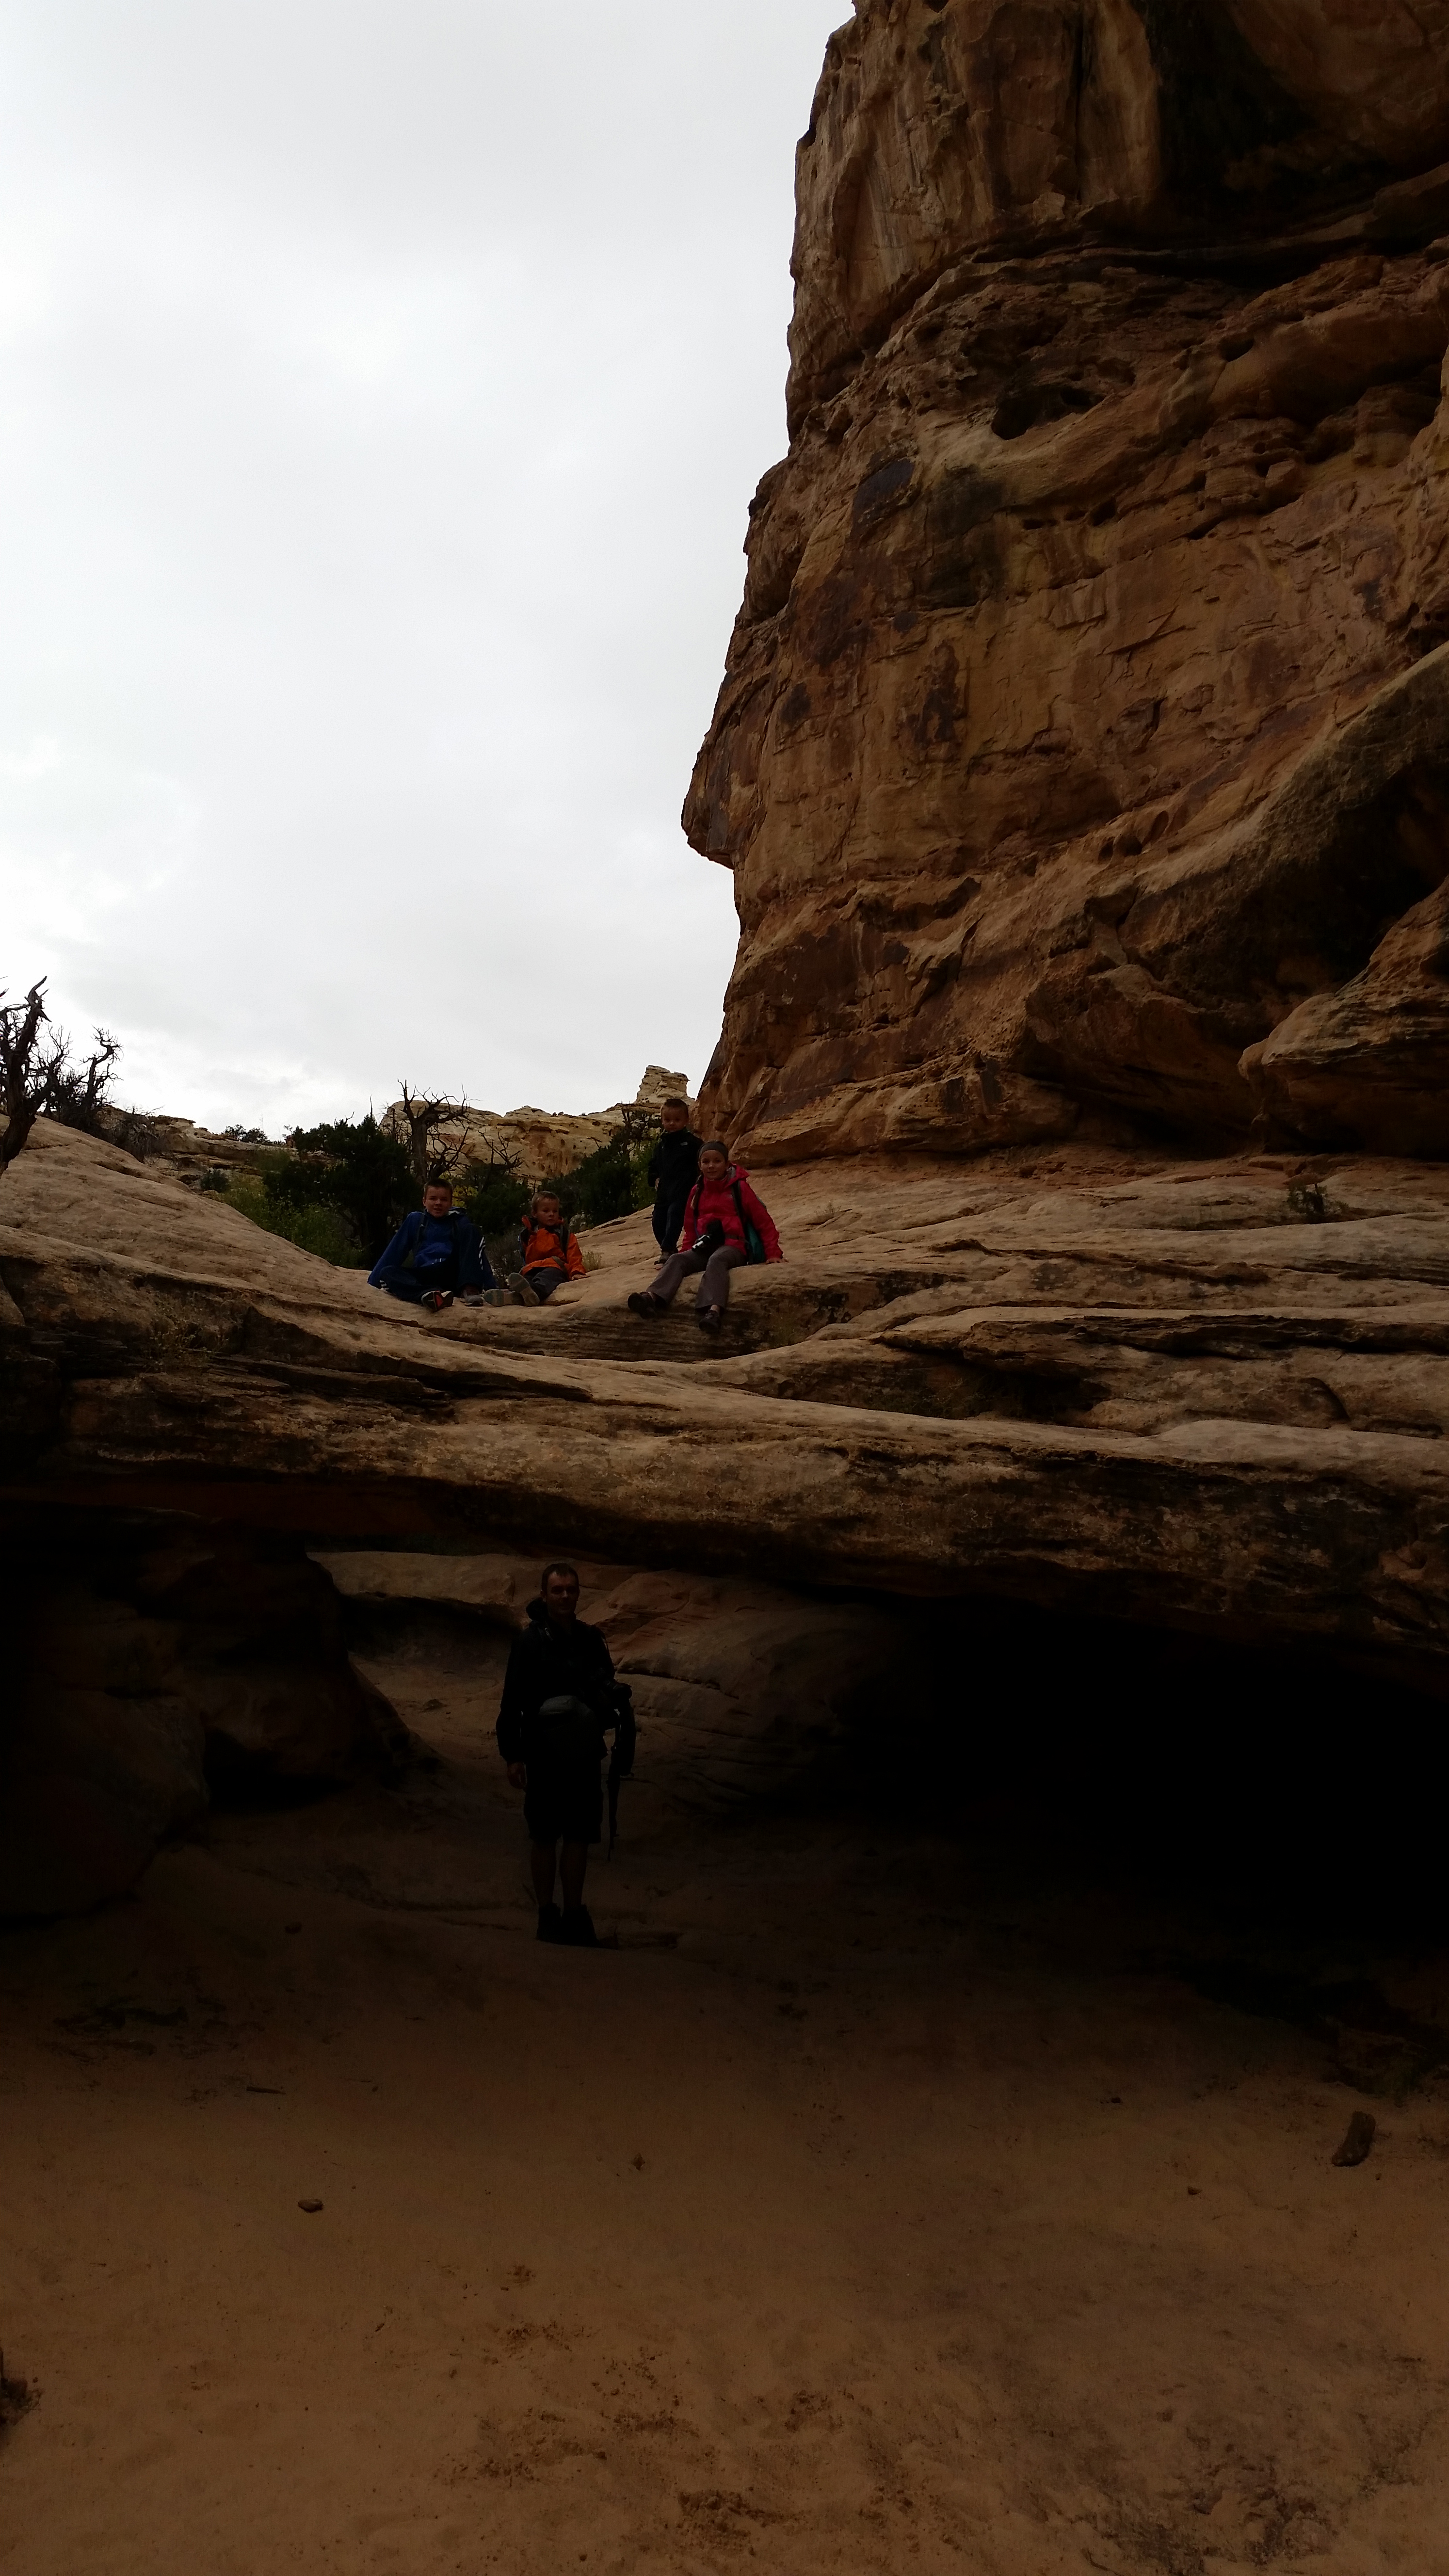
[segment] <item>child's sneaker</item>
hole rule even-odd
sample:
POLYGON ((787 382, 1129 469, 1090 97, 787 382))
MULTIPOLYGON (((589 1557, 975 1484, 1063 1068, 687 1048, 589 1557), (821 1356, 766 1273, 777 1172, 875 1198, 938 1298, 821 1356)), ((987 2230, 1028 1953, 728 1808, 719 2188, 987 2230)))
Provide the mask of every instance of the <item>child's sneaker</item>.
POLYGON ((441 1291, 425 1292, 420 1301, 423 1306, 436 1313, 450 1307, 454 1301, 453 1291, 441 1291))
POLYGON ((524 1273, 516 1272, 507 1276, 507 1285, 519 1303, 529 1306, 537 1306, 541 1302, 524 1273))

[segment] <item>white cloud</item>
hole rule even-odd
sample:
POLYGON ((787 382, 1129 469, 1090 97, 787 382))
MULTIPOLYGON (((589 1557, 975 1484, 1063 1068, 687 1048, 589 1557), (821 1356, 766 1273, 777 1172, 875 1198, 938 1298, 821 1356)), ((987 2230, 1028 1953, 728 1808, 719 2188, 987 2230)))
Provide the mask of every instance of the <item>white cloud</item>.
POLYGON ((0 585, 1 863, 8 931, 0 982, 49 972, 62 1017, 117 1027, 134 1096, 212 1119, 308 1120, 389 1096, 400 1073, 460 1080, 491 1104, 589 1105, 630 1089, 647 1056, 703 1071, 734 947, 729 878, 687 852, 676 819, 738 601, 745 503, 781 449, 793 153, 838 0, 635 0, 627 12, 560 0, 545 13, 479 0, 250 0, 246 11, 197 10, 193 0, 56 0, 0 26, 0 585))

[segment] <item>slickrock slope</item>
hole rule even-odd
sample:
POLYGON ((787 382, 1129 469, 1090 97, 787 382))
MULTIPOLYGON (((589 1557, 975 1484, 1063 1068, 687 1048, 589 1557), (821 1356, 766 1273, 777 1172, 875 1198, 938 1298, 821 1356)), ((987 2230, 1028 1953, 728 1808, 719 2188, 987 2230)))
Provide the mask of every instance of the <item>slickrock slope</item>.
POLYGON ((833 39, 799 159, 789 456, 766 475, 751 509, 746 590, 716 715, 685 810, 694 846, 734 869, 742 940, 705 1107, 753 1159, 1151 1134, 1432 1154, 1449 1151, 1444 957, 1449 956, 1449 417, 1440 376, 1449 338, 1449 11, 1355 1, 1327 12, 1302 0, 861 1, 833 39))
POLYGON ((940 1596, 999 1591, 1067 1609, 1339 1645, 1430 1682, 1443 1670, 1449 1373, 1449 1175, 1406 1164, 1260 1161, 1160 1168, 1067 1155, 1041 1175, 875 1160, 776 1174, 771 1186, 790 1260, 744 1278, 724 1348, 703 1342, 684 1315, 656 1331, 616 1302, 647 1267, 643 1217, 598 1232, 604 1265, 559 1315, 460 1310, 426 1319, 86 1139, 43 1128, 8 1176, 0 1216, 0 1269, 8 1294, 8 1494, 10 1510, 144 1506, 323 1537, 467 1532, 479 1543, 575 1544, 614 1561, 758 1576, 763 1549, 778 1580, 940 1596))

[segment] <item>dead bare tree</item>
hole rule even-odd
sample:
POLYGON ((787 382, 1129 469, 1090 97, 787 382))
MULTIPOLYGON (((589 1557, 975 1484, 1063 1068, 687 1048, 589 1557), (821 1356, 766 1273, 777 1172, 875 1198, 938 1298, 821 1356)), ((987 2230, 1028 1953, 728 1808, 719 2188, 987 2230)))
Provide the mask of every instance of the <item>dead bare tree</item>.
POLYGON ((645 1143, 652 1143, 662 1132, 662 1120, 658 1108, 635 1104, 622 1105, 620 1126, 615 1135, 623 1139, 623 1150, 631 1154, 638 1151, 645 1143))
POLYGON ((44 1004, 45 978, 31 987, 21 1003, 7 1003, 0 990, 0 1104, 8 1122, 0 1145, 0 1173, 22 1152, 38 1116, 46 1116, 95 1136, 108 1133, 110 1075, 121 1051, 119 1039, 97 1027, 91 1054, 83 1063, 72 1056, 69 1037, 50 1021, 44 1004))
POLYGON ((121 1052, 120 1040, 99 1026, 94 1030, 92 1052, 84 1064, 71 1059, 69 1039, 59 1031, 52 1049, 47 1094, 42 1104, 43 1114, 91 1135, 109 1135, 114 1118, 109 1096, 111 1073, 121 1052))
POLYGON ((394 1114, 406 1130, 404 1141, 419 1192, 431 1182, 453 1181, 471 1159, 466 1134, 446 1141, 440 1132, 445 1124, 467 1120, 470 1110, 465 1094, 456 1099, 419 1092, 415 1095, 403 1081, 400 1102, 394 1114))
POLYGON ((496 1172, 510 1178, 516 1176, 521 1167, 522 1155, 505 1144, 497 1133, 476 1135, 468 1159, 473 1168, 488 1173, 496 1172))
POLYGON ((44 1005, 44 978, 30 988, 22 1003, 8 1003, 0 989, 0 1103, 8 1120, 5 1135, 0 1140, 0 1172, 4 1171, 24 1147, 44 1103, 48 1079, 47 1051, 41 1034, 49 1025, 44 1005))

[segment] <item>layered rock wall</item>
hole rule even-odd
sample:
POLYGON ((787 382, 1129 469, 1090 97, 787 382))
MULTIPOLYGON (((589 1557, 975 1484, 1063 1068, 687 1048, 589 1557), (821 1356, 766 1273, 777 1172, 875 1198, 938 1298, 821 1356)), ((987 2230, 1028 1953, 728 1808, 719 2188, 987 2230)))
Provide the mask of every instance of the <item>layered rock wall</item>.
POLYGON ((1449 1151, 1444 964, 1449 958, 1449 414, 1442 383, 1449 310, 1449 9, 1232 0, 866 0, 832 42, 799 159, 789 456, 765 477, 751 510, 745 597, 685 815, 694 846, 734 869, 742 939, 704 1109, 757 1161, 880 1147, 947 1148, 1159 1131, 1217 1145, 1238 1135, 1431 1154, 1449 1151))

